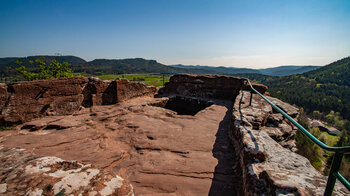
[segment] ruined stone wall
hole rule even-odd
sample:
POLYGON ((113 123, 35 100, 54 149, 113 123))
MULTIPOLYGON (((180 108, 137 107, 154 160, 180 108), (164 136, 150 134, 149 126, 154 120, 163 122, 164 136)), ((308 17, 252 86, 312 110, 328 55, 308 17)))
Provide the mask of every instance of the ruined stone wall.
MULTIPOLYGON (((246 82, 246 79, 242 78, 228 76, 208 75, 198 75, 183 74, 179 75, 175 75, 171 77, 169 82, 165 84, 165 86, 160 93, 167 94, 178 94, 186 96, 200 97, 213 98, 225 99, 234 100, 238 93, 242 88, 247 88, 248 86, 246 82)), ((255 87, 259 92, 264 93, 267 89, 267 87, 263 85, 255 84, 254 88, 255 87)))
POLYGON ((117 101, 119 102, 136 97, 143 96, 149 94, 155 94, 157 90, 155 87, 146 87, 144 84, 136 82, 130 82, 126 79, 118 79, 120 80, 116 80, 117 97, 117 101))
POLYGON ((130 82, 125 79, 120 79, 113 81, 106 81, 95 78, 74 77, 72 78, 61 78, 49 80, 42 80, 22 82, 10 84, 8 85, 0 84, 0 120, 3 123, 9 123, 24 122, 47 115, 64 115, 71 114, 76 111, 82 106, 86 107, 90 107, 94 105, 108 105, 123 101, 134 97, 146 95, 152 95, 156 93, 156 87, 146 87, 143 83, 130 82))

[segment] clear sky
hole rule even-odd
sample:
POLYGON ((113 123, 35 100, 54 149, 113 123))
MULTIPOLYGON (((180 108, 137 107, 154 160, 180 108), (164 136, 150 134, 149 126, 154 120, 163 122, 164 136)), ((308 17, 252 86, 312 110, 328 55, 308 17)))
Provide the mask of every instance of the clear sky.
POLYGON ((228 66, 257 68, 284 65, 324 65, 336 60, 350 55, 350 0, 275 0, 246 0, 242 1, 226 0, 98 0, 44 0, 40 1, 26 0, 0 0, 0 57, 39 55, 51 55, 58 53, 65 55, 74 55, 90 60, 97 58, 127 58, 140 57, 148 59, 154 59, 165 64, 180 64, 228 66))

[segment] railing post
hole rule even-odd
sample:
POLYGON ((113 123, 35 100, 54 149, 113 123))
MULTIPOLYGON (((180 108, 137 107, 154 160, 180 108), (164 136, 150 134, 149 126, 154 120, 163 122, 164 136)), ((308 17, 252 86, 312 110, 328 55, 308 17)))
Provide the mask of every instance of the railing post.
POLYGON ((324 196, 331 196, 333 191, 336 180, 336 176, 333 174, 336 172, 338 172, 340 167, 343 155, 343 153, 337 152, 335 152, 334 158, 333 158, 330 171, 326 187, 324 194, 324 196))
POLYGON ((253 95, 253 91, 251 91, 250 100, 249 106, 251 106, 252 102, 253 95))

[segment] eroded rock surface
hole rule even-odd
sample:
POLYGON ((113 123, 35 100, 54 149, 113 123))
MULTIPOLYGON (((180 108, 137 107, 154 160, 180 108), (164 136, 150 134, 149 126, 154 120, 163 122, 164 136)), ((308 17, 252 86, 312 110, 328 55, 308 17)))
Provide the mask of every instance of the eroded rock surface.
MULTIPOLYGON (((131 194, 129 183, 134 187, 136 195, 302 195, 323 195, 325 178, 313 168, 307 159, 295 153, 296 149, 294 138, 297 129, 257 95, 253 94, 252 105, 248 104, 252 93, 241 90, 249 88, 246 79, 222 76, 175 75, 165 87, 159 91, 160 98, 154 98, 146 95, 153 95, 157 89, 125 80, 105 81, 93 78, 83 79, 65 92, 77 92, 77 95, 63 94, 44 96, 50 89, 25 84, 34 92, 27 101, 23 98, 25 93, 15 93, 23 90, 22 83, 14 84, 15 88, 0 85, 0 101, 3 120, 19 119, 26 123, 18 125, 14 130, 0 132, 0 145, 5 146, 0 154, 7 164, 0 165, 1 172, 6 172, 0 183, 0 194, 5 194, 9 191, 16 191, 13 183, 23 180, 18 193, 41 193, 50 190, 52 194, 64 189, 78 196, 79 192, 106 195, 117 192, 121 195, 131 194), (78 109, 70 110, 69 114, 64 116, 57 115, 65 106, 54 105, 55 101, 70 98, 70 96, 82 97, 68 102, 69 107, 79 105, 78 109), (18 110, 22 101, 26 107, 41 102, 45 112, 38 116, 43 118, 31 120, 37 115, 38 109, 18 110), (38 175, 44 176, 41 181, 34 180, 38 175), (23 151, 17 149, 26 149, 24 156, 20 155, 23 151), (22 177, 24 172, 26 177, 17 179, 17 174, 22 177), (169 102, 172 98, 179 103, 169 102), (189 111, 191 104, 197 104, 189 111), (60 173, 56 167, 63 169, 60 173), (84 188, 71 188, 76 186, 84 188)), ((298 116, 298 109, 275 98, 267 97, 294 118, 298 116)), ((340 195, 349 194, 343 187, 337 185, 335 193, 340 195)), ((255 88, 266 94, 267 86, 254 84, 255 88)), ((63 82, 58 79, 50 82, 63 82)))
MULTIPOLYGON (((326 177, 320 174, 310 163, 306 158, 291 151, 295 151, 294 137, 296 129, 281 116, 275 113, 269 105, 261 98, 257 95, 253 96, 252 106, 249 105, 250 92, 245 91, 241 91, 237 97, 234 106, 234 110, 231 123, 231 135, 237 157, 240 164, 240 169, 242 172, 243 182, 241 192, 242 195, 276 195, 280 194, 289 195, 323 195, 326 183, 326 177)), ((282 102, 274 98, 269 97, 272 101, 292 116, 297 117, 298 113, 297 109, 290 105, 282 102)), ((345 195, 349 193, 340 183, 336 185, 335 195, 345 195)))
POLYGON ((115 105, 99 106, 83 109, 71 115, 65 116, 50 116, 17 126, 18 131, 1 132, 1 144, 9 148, 20 147, 32 152, 39 156, 55 156, 67 160, 76 160, 84 164, 93 164, 99 169, 120 176, 133 185, 136 195, 230 195, 235 194, 240 181, 239 173, 235 171, 235 157, 233 148, 228 134, 232 105, 230 101, 218 100, 210 100, 216 103, 194 115, 177 115, 176 112, 152 105, 158 102, 166 102, 167 98, 155 99, 148 97, 129 100, 115 105))
POLYGON ((66 161, 60 158, 51 156, 39 157, 20 148, 4 148, 0 145, 0 169, 1 173, 0 180, 0 195, 55 195, 60 193, 64 195, 70 194, 77 195, 126 195, 130 196, 134 195, 132 186, 119 176, 113 175, 109 172, 99 169, 88 164, 84 164, 74 161, 66 161))

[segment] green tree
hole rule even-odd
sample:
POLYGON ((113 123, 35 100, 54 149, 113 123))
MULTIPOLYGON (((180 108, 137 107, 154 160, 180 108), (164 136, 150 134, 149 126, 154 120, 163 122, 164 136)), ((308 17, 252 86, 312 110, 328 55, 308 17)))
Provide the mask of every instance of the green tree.
POLYGON ((312 112, 312 117, 317 119, 321 119, 322 115, 323 115, 320 111, 316 110, 312 112))
MULTIPOLYGON (((27 71, 27 67, 23 66, 21 66, 15 69, 27 80, 34 80, 47 79, 63 77, 72 77, 74 76, 73 71, 70 67, 69 69, 69 64, 66 62, 61 63, 59 62, 55 59, 49 64, 48 65, 45 61, 45 58, 40 59, 36 59, 35 62, 31 61, 30 60, 30 64, 37 63, 37 64, 39 68, 39 73, 27 71)), ((19 61, 18 64, 22 64, 19 61)))

